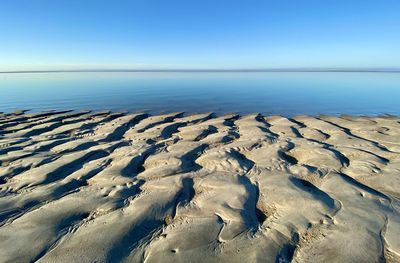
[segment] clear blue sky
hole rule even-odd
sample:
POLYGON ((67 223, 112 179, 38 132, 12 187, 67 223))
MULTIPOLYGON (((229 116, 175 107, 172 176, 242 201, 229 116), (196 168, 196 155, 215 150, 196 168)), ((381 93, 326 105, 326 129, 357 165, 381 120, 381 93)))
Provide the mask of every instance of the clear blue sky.
POLYGON ((56 67, 104 67, 109 68, 128 67, 151 68, 231 68, 278 67, 400 67, 400 0, 193 0, 49 0, 0 0, 0 69, 16 69, 56 67))

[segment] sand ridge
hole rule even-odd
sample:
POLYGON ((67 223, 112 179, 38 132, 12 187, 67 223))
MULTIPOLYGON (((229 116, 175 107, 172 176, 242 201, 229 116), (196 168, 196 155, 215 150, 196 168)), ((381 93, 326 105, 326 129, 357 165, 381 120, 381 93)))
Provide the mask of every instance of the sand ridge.
POLYGON ((0 262, 385 262, 400 262, 400 118, 392 116, 366 117, 342 116, 297 116, 290 118, 252 114, 241 116, 234 114, 216 116, 212 113, 196 114, 171 113, 151 116, 145 113, 125 113, 78 111, 55 111, 32 113, 0 114, 0 262))

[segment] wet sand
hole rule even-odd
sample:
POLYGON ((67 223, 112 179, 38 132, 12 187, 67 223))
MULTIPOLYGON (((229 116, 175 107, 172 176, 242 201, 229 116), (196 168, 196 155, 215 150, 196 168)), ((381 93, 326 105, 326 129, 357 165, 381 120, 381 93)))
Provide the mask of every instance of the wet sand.
POLYGON ((371 117, 333 116, 298 116, 291 118, 253 114, 242 116, 231 114, 216 116, 210 113, 187 115, 176 113, 152 116, 141 113, 130 114, 103 112, 52 111, 54 112, 0 114, 0 262, 290 262, 400 262, 400 118, 392 116, 371 117))

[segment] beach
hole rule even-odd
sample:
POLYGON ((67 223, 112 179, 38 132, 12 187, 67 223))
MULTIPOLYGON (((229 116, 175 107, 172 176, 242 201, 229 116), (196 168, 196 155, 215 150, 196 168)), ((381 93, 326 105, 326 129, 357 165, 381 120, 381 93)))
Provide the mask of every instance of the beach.
POLYGON ((0 262, 316 262, 400 262, 400 117, 390 115, 372 116, 270 116, 258 114, 169 113, 163 114, 75 111, 64 110, 33 113, 23 112, 0 114, 0 262))

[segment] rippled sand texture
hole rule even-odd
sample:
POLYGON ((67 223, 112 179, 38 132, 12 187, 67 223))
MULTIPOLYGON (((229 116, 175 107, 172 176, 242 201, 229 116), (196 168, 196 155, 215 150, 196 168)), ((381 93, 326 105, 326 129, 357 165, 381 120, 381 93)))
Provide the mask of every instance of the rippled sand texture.
POLYGON ((0 114, 0 258, 1 262, 267 262, 400 262, 400 119, 396 117, 312 117, 300 116, 290 119, 277 116, 266 117, 259 115, 238 116, 234 114, 215 116, 211 114, 185 115, 178 113, 154 116, 135 114, 75 112, 49 112, 37 114, 0 114))

